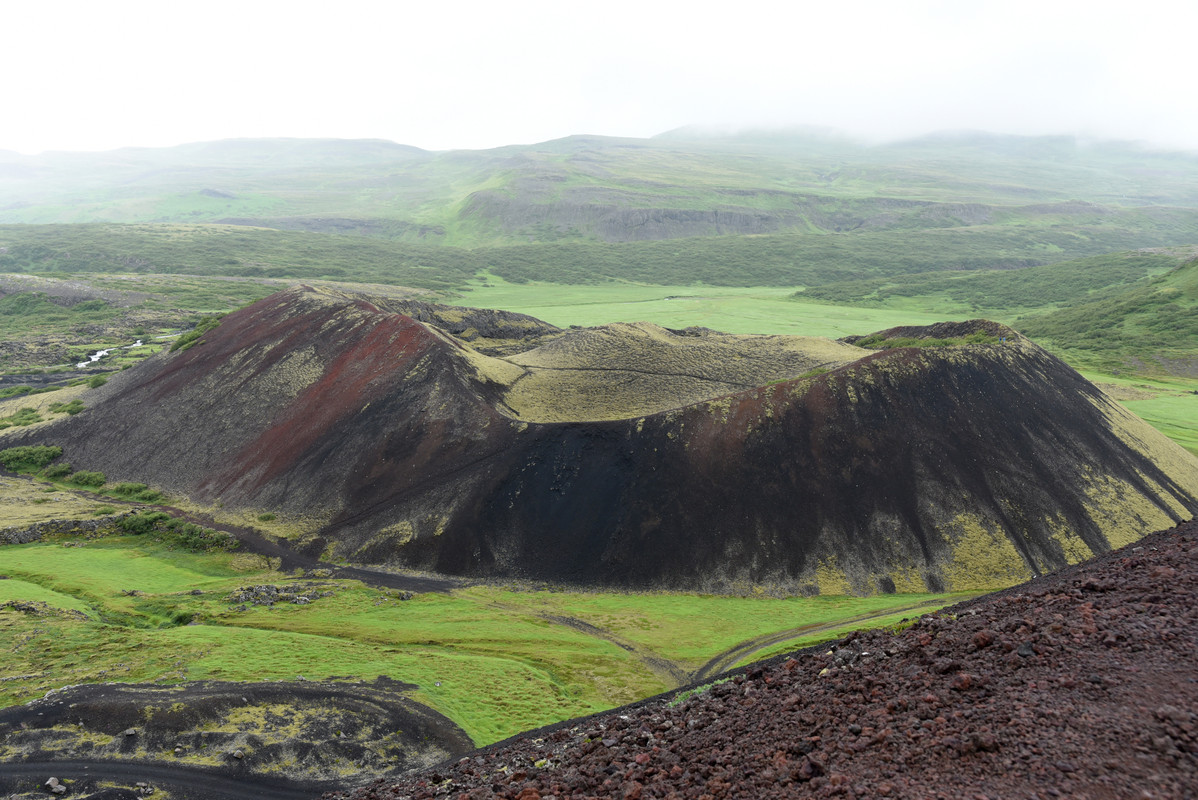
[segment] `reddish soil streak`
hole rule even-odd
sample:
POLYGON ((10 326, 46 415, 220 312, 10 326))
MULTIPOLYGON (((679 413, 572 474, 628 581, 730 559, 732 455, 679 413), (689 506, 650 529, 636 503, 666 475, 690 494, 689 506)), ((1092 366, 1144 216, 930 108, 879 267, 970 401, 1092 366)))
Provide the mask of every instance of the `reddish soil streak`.
POLYGON ((416 360, 440 343, 425 327, 407 317, 381 314, 359 321, 354 327, 372 325, 367 332, 353 336, 326 368, 321 378, 309 386, 280 414, 275 423, 234 457, 238 475, 264 466, 248 489, 253 491, 287 473, 298 459, 317 441, 330 435, 340 420, 358 411, 390 390, 416 360))

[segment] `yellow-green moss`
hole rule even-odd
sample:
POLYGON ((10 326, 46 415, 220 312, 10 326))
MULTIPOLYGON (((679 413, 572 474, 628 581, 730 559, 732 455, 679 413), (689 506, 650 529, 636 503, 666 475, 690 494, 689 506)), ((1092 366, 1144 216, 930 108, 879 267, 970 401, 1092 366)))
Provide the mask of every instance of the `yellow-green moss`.
POLYGON ((44 491, 47 487, 47 483, 23 477, 0 477, 0 528, 26 526, 51 520, 80 519, 94 519, 96 511, 105 501, 68 491, 59 491, 48 494, 44 491))
POLYGON ((1113 549, 1140 540, 1146 533, 1174 526, 1174 521, 1154 503, 1125 481, 1107 476, 1097 478, 1085 489, 1087 513, 1098 526, 1113 549))
POLYGON ((66 412, 54 412, 49 409, 52 404, 67 404, 76 399, 82 399, 86 408, 88 387, 84 385, 67 387, 51 392, 21 396, 0 402, 0 417, 12 415, 22 408, 33 408, 43 421, 27 425, 14 426, 0 430, 0 440, 39 428, 50 426, 58 421, 70 417, 66 412))
POLYGON ((391 539, 395 544, 404 545, 410 542, 415 536, 415 529, 410 521, 404 520, 386 527, 379 531, 371 541, 372 543, 391 539))
POLYGON ((894 585, 896 593, 903 594, 928 592, 926 582, 918 569, 912 566, 905 566, 893 569, 888 576, 894 585))
MULTIPOLYGON (((1148 459, 1189 493, 1198 496, 1198 458, 1116 402, 1103 395, 1092 401, 1095 406, 1107 419, 1113 432, 1127 445, 1148 459)), ((1188 519, 1193 515, 1172 498, 1168 498, 1166 502, 1182 517, 1188 519)))
POLYGON ((817 565, 814 571, 814 579, 821 595, 851 595, 851 585, 844 571, 837 566, 837 558, 833 555, 821 560, 817 565))
POLYGON ((1009 539, 985 520, 973 514, 968 513, 958 516, 945 535, 951 550, 951 558, 939 568, 947 591, 984 590, 997 590, 1028 580, 1033 576, 1031 570, 1009 539))
POLYGON ((1092 557, 1094 553, 1074 528, 1063 518, 1057 517, 1050 522, 1053 537, 1059 544, 1068 563, 1073 564, 1079 563, 1092 557))
POLYGON ((815 368, 834 367, 854 361, 866 351, 829 340, 810 337, 730 335, 712 332, 697 336, 677 335, 650 323, 621 323, 573 332, 531 350, 511 356, 507 359, 528 372, 512 384, 505 400, 521 419, 540 422, 586 421, 634 418, 709 401, 708 410, 726 421, 731 411, 731 400, 718 398, 752 388, 795 378, 815 368))

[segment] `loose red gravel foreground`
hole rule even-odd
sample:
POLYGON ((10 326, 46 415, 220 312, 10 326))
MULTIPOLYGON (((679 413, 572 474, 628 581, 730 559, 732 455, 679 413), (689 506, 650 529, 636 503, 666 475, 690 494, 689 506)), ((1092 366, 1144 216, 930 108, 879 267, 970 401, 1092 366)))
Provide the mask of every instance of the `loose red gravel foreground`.
POLYGON ((854 635, 832 647, 754 667, 671 708, 661 697, 602 715, 534 732, 433 770, 324 797, 351 800, 394 798, 702 798, 834 797, 865 798, 1198 798, 1198 523, 1192 521, 1090 562, 923 618, 901 633, 870 632, 854 635))

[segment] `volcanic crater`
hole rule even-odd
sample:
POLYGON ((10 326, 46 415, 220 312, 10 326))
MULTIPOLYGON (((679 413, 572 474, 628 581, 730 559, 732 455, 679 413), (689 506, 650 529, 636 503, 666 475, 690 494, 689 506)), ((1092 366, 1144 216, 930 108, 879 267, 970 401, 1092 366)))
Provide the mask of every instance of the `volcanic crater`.
POLYGON ((583 586, 735 592, 853 593, 995 589, 1065 566, 1188 519, 1198 507, 1198 461, 1128 412, 1058 359, 1009 328, 983 320, 884 331, 870 339, 907 344, 876 351, 845 341, 782 336, 738 336, 702 329, 670 330, 642 322, 565 330, 522 315, 298 287, 232 313, 191 347, 153 357, 89 393, 84 413, 9 438, 9 442, 61 444, 73 465, 188 495, 198 502, 297 514, 324 521, 303 543, 309 552, 360 562, 479 578, 529 579, 583 586))

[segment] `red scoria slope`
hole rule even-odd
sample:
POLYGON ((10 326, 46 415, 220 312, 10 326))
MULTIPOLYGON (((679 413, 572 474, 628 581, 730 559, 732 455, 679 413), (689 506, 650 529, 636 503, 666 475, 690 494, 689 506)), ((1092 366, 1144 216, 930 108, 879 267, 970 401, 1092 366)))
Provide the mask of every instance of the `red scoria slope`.
POLYGON ((326 798, 378 800, 385 798, 663 798, 876 797, 929 798, 1189 798, 1198 794, 1198 523, 1192 521, 1086 563, 920 620, 898 635, 877 631, 853 636, 833 648, 755 668, 671 708, 659 698, 601 716, 537 731, 397 784, 383 782, 326 798))

